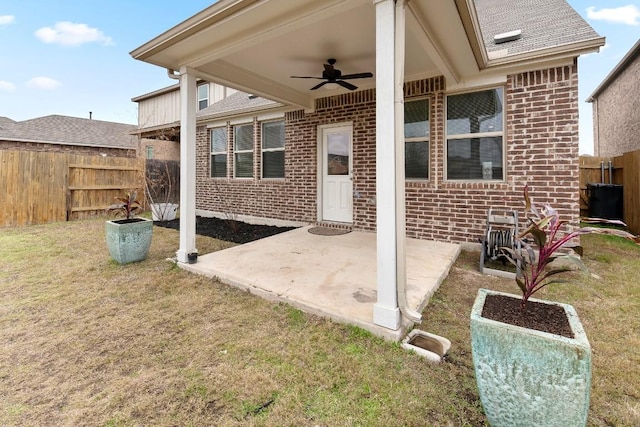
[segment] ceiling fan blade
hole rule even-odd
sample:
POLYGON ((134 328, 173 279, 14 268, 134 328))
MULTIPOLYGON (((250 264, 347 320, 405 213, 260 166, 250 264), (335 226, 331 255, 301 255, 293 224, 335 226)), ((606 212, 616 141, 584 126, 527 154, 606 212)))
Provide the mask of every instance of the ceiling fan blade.
POLYGON ((342 74, 341 79, 353 79, 368 78, 373 77, 373 74, 369 72, 365 72, 367 73, 359 73, 343 75, 342 74))
POLYGON ((324 81, 315 86, 310 89, 311 90, 315 90, 323 86, 328 83, 330 82, 328 81, 324 81))
POLYGON ((334 82, 345 88, 353 91, 357 89, 357 86, 341 80, 337 80, 334 82))
POLYGON ((290 78, 294 78, 311 79, 318 79, 322 80, 324 78, 320 77, 304 76, 290 76, 290 78))

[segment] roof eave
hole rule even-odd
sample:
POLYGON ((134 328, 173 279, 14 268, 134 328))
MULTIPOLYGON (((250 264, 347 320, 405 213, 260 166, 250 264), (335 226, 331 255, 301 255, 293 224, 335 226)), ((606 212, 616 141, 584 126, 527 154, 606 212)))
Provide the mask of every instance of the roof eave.
POLYGON ((139 102, 151 98, 164 94, 179 90, 181 85, 178 83, 173 85, 156 90, 148 93, 137 96, 131 99, 132 102, 139 102))
POLYGON ((156 63, 150 58, 158 52, 168 48, 193 35, 205 28, 216 23, 224 20, 250 5, 263 0, 219 0, 217 2, 163 33, 129 53, 135 59, 140 60, 162 66, 162 64, 156 63))
POLYGON ((493 69, 507 67, 524 63, 534 63, 540 61, 547 61, 555 59, 569 58, 591 53, 597 53, 600 47, 604 46, 605 42, 605 37, 600 37, 566 45, 561 45, 543 49, 535 50, 514 55, 508 55, 503 57, 490 59, 488 60, 485 68, 489 68, 493 69))
POLYGON ((279 104, 256 106, 239 110, 225 111, 197 117, 197 123, 203 123, 223 119, 234 119, 257 113, 266 113, 285 112, 291 110, 291 108, 285 105, 279 104))

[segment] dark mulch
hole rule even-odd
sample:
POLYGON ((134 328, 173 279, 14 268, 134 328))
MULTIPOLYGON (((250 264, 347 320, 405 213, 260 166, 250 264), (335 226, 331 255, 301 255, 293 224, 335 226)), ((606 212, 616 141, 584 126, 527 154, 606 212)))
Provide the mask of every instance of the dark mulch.
POLYGON ((501 295, 487 295, 483 309, 482 317, 518 326, 564 336, 568 338, 575 338, 563 308, 556 305, 545 304, 536 302, 528 301, 525 310, 521 309, 519 298, 514 298, 501 295))
MULTIPOLYGON (((239 221, 211 218, 196 216, 196 234, 210 237, 222 240, 241 244, 253 241, 294 229, 296 227, 282 227, 262 225, 254 225, 239 221)), ((179 219, 168 221, 154 221, 154 225, 179 230, 179 219)))

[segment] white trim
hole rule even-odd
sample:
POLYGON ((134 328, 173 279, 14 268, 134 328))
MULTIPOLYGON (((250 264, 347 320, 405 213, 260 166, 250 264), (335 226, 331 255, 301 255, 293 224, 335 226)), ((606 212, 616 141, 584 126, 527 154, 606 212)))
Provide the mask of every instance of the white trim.
POLYGON ((245 117, 236 119, 229 120, 229 124, 232 126, 238 126, 252 124, 254 120, 253 116, 249 117, 245 117))
POLYGON ((285 117, 285 113, 283 112, 276 112, 272 113, 267 113, 261 114, 256 116, 256 118, 259 122, 272 121, 282 119, 286 118, 285 117))
POLYGON ((225 127, 229 124, 229 122, 225 120, 226 121, 219 121, 210 123, 206 125, 207 130, 210 130, 214 128, 225 127))

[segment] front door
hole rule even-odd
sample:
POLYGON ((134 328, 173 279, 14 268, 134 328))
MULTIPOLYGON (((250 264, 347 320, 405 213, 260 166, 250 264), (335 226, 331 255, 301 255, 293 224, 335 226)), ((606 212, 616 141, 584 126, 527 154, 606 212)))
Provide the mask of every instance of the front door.
POLYGON ((339 127, 327 127, 322 129, 322 159, 321 163, 322 173, 322 220, 329 221, 349 223, 353 222, 353 204, 352 196, 353 192, 352 171, 352 126, 341 126, 339 127))

